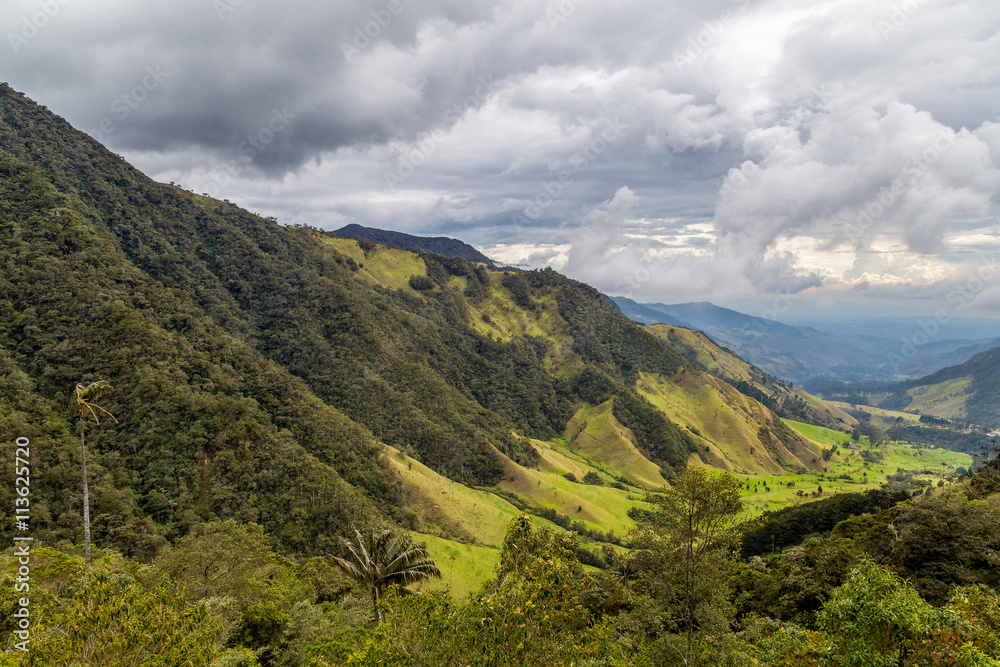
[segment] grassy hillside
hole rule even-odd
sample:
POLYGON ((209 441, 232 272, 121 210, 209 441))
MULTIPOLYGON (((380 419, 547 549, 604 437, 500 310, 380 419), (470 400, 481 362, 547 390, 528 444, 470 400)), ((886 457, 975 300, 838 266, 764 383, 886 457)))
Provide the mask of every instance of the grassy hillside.
POLYGON ((940 417, 947 419, 964 419, 968 416, 967 409, 967 403, 972 394, 973 377, 969 376, 945 380, 941 382, 923 385, 909 389, 905 392, 913 398, 905 410, 940 417))
POLYGON ((1000 426, 1000 348, 994 348, 974 356, 964 363, 946 368, 926 377, 901 384, 897 388, 897 394, 903 392, 911 398, 909 404, 896 406, 901 409, 951 419, 961 419, 989 427, 1000 426))
POLYGON ((669 325, 654 325, 646 328, 651 333, 668 342, 698 367, 713 376, 724 380, 746 395, 752 397, 781 416, 838 428, 855 424, 856 420, 845 412, 785 382, 767 374, 760 369, 748 363, 730 350, 719 346, 703 332, 669 325))
POLYGON ((660 409, 687 428, 698 439, 702 448, 698 453, 704 462, 730 471, 749 474, 770 473, 797 468, 809 468, 823 465, 817 448, 785 427, 774 414, 755 400, 738 392, 731 386, 709 375, 683 370, 670 379, 651 374, 641 376, 639 387, 644 396, 660 409))
POLYGON ((635 435, 614 417, 611 400, 601 405, 582 407, 568 423, 564 438, 569 450, 606 470, 612 475, 650 490, 654 490, 665 484, 661 469, 643 456, 635 444, 635 435))

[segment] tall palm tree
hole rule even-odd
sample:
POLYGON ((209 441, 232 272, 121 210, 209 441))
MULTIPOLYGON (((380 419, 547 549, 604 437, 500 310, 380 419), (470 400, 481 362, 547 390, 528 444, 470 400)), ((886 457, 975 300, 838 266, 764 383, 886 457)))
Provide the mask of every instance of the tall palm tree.
POLYGON ((76 398, 80 421, 81 456, 85 552, 86 570, 88 580, 91 569, 91 550, 89 504, 89 498, 86 463, 86 454, 84 434, 84 423, 91 416, 99 426, 101 416, 107 417, 117 424, 117 419, 109 412, 96 404, 97 399, 113 389, 107 381, 101 380, 85 386, 81 384, 76 385, 76 398))
POLYGON ((392 585, 404 586, 431 577, 441 577, 441 573, 432 559, 428 558, 425 542, 412 543, 409 534, 405 532, 398 533, 387 529, 371 528, 363 533, 355 527, 355 536, 350 540, 341 539, 341 543, 347 554, 347 558, 333 557, 333 561, 351 578, 369 588, 372 598, 376 623, 382 623, 382 616, 378 604, 386 588, 392 585))

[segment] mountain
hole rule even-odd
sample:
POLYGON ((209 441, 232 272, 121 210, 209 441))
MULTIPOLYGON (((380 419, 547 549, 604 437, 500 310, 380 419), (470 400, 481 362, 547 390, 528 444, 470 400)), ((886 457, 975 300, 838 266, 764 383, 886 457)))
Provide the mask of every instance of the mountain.
MULTIPOLYGON (((720 344, 733 350, 751 363, 776 376, 800 384, 817 375, 837 373, 871 372, 874 360, 885 357, 875 341, 855 338, 849 342, 816 329, 787 325, 774 320, 752 316, 704 302, 667 305, 660 303, 640 304, 649 310, 660 314, 663 320, 681 321, 705 332, 720 344)), ((634 309, 627 299, 616 297, 615 301, 626 313, 634 309)), ((644 321, 649 323, 656 318, 648 314, 644 321)))
POLYGON ((398 232, 366 227, 355 224, 351 224, 330 233, 341 238, 352 238, 365 239, 370 241, 405 250, 434 253, 447 257, 459 257, 473 263, 482 263, 492 270, 498 270, 502 267, 470 245, 456 239, 445 237, 422 237, 398 232))
MULTIPOLYGON (((622 297, 613 298, 625 316, 644 324, 666 323, 699 329, 768 373, 817 391, 825 380, 893 381, 903 377, 920 377, 950 365, 963 362, 979 352, 997 345, 997 339, 974 340, 962 338, 939 338, 914 347, 906 356, 900 354, 901 346, 920 330, 920 318, 889 318, 864 322, 826 323, 810 326, 785 324, 772 319, 752 316, 704 302, 673 304, 651 303, 641 304, 622 297)), ((955 335, 981 335, 990 331, 976 321, 955 330, 955 335)))
MULTIPOLYGON (((690 329, 642 327, 628 320, 597 290, 552 271, 497 272, 463 258, 334 236, 308 227, 284 227, 236 206, 151 180, 58 117, 3 84, 0 100, 0 438, 29 438, 33 446, 32 529, 41 542, 81 541, 78 418, 70 397, 76 383, 104 379, 115 387, 102 403, 119 421, 86 426, 94 542, 143 561, 202 522, 225 519, 261 524, 285 554, 328 554, 352 526, 387 520, 431 536, 497 545, 510 507, 526 509, 593 539, 612 540, 635 524, 627 514, 645 489, 656 488, 688 465, 707 464, 750 474, 823 466, 819 446, 784 426, 783 415, 835 426, 852 418, 767 376, 690 329)), ((4 459, 0 468, 13 478, 13 459, 4 459)), ((12 503, 12 487, 3 487, 0 502, 12 503)))
POLYGON ((975 355, 963 363, 943 369, 925 377, 896 385, 891 401, 893 409, 912 411, 948 419, 959 419, 996 429, 1000 424, 1000 346, 975 355))

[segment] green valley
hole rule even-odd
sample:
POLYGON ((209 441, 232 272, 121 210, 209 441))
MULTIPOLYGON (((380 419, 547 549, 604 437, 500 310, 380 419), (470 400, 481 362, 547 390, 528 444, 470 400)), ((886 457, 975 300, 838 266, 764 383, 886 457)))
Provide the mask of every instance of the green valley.
MULTIPOLYGON (((154 182, 88 136, 4 84, 0 92, 0 439, 30 443, 31 519, 0 527, 7 545, 31 527, 33 630, 39 651, 28 659, 15 652, 17 551, 7 548, 0 577, 2 664, 119 664, 319 667, 394 664, 657 664, 697 643, 705 664, 752 664, 765 654, 795 665, 793 651, 780 643, 786 620, 792 633, 819 632, 816 604, 796 617, 776 598, 783 553, 753 563, 735 559, 743 518, 772 521, 772 510, 883 487, 907 497, 840 542, 834 524, 799 549, 842 550, 836 574, 823 580, 822 603, 863 575, 897 581, 867 561, 858 536, 904 516, 918 532, 913 492, 938 513, 961 512, 991 550, 995 496, 965 497, 959 468, 973 468, 970 455, 901 440, 847 444, 858 418, 758 369, 695 329, 632 323, 602 292, 550 269, 524 271, 295 226, 168 184, 154 182), (109 382, 100 406, 118 419, 92 420, 73 392, 78 383, 109 382)), ((913 400, 947 413, 976 412, 990 376, 979 365, 974 373, 909 390, 913 400)), ((988 568, 972 561, 927 586, 990 583, 988 568)), ((917 538, 901 533, 894 547, 898 573, 915 571, 917 538)), ((990 622, 958 600, 940 627, 990 622)), ((6 456, 0 470, 11 481, 21 474, 16 457, 6 456)), ((11 507, 25 496, 0 484, 0 504, 11 507)), ((437 248, 468 246, 436 238, 437 248)))

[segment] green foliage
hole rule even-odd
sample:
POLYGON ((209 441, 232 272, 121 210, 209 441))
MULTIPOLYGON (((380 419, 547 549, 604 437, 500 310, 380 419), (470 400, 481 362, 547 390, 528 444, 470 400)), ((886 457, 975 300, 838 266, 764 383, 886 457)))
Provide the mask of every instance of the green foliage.
POLYGON ((851 540, 832 538, 825 539, 813 538, 804 543, 787 549, 779 555, 765 560, 753 559, 733 577, 732 584, 737 594, 735 600, 738 613, 742 615, 753 613, 783 621, 789 621, 801 626, 812 629, 816 627, 816 614, 838 586, 843 584, 862 553, 851 540))
POLYGON ((874 489, 861 493, 841 493, 832 497, 765 513, 758 524, 744 533, 741 542, 741 553, 744 558, 770 553, 801 543, 806 536, 829 532, 840 522, 852 516, 878 512, 910 498, 907 494, 874 489))
POLYGON ((635 433, 641 450, 651 460, 668 468, 678 470, 686 464, 688 453, 695 450, 694 443, 687 434, 667 418, 644 398, 615 379, 597 370, 588 368, 579 374, 574 383, 574 389, 586 402, 598 405, 614 397, 612 411, 615 418, 635 433))
MULTIPOLYGON (((920 664, 940 649, 940 641, 953 633, 960 625, 960 619, 953 609, 936 609, 927 603, 897 575, 867 559, 862 559, 846 584, 836 590, 830 601, 818 615, 818 622, 825 639, 823 650, 832 665, 894 666, 900 664, 920 664)), ((957 664, 970 664, 961 659, 957 664)))
POLYGON ((604 485, 604 480, 597 472, 590 471, 585 474, 582 481, 584 484, 601 486, 604 485))
POLYGON ((915 589, 929 602, 940 605, 948 599, 954 586, 984 584, 995 588, 1000 587, 1000 495, 994 495, 984 500, 969 501, 957 494, 924 500, 907 509, 894 524, 897 537, 890 558, 893 568, 904 576, 911 577, 915 589))
POLYGON ((244 647, 254 650, 263 648, 275 642, 286 625, 290 620, 289 614, 278 608, 273 601, 259 601, 254 603, 245 611, 240 625, 229 639, 231 645, 244 647))
POLYGON ((211 665, 216 654, 214 647, 220 630, 203 605, 190 606, 183 594, 174 592, 166 584, 148 590, 126 577, 102 575, 95 577, 92 585, 81 588, 65 611, 59 614, 32 647, 32 659, 43 665, 97 664, 134 664, 153 667, 173 667, 177 665, 211 665))
POLYGON ((425 275, 415 275, 410 277, 409 284, 413 289, 420 291, 427 291, 433 289, 436 284, 431 278, 425 275))
POLYGON ((350 658, 349 665, 366 666, 472 664, 488 666, 511 665, 553 665, 570 664, 588 651, 581 644, 588 616, 579 599, 579 566, 575 557, 576 546, 572 538, 544 529, 535 529, 525 514, 511 521, 503 547, 495 579, 465 602, 459 602, 440 592, 417 596, 391 596, 387 598, 385 621, 361 651, 350 658))
POLYGON ((532 301, 530 295, 530 288, 527 280, 520 273, 506 273, 502 281, 503 286, 509 290, 513 296, 515 302, 518 306, 527 310, 533 310, 536 306, 532 301))
POLYGON ((729 604, 725 597, 725 572, 728 567, 730 550, 739 539, 737 518, 743 507, 740 497, 741 482, 727 475, 714 475, 705 469, 691 467, 675 480, 673 486, 649 498, 654 507, 648 521, 638 526, 633 538, 635 546, 643 552, 644 565, 650 585, 663 589, 667 598, 675 600, 676 614, 682 618, 685 635, 683 651, 679 651, 686 665, 691 665, 697 625, 703 633, 720 635, 728 631, 729 604))
POLYGON ((298 602, 314 600, 314 587, 300 577, 291 563, 272 551, 273 543, 260 526, 253 524, 242 525, 229 521, 197 525, 172 548, 164 551, 142 575, 150 586, 182 582, 189 600, 206 603, 221 625, 229 646, 259 649, 277 645, 291 610, 298 602))

